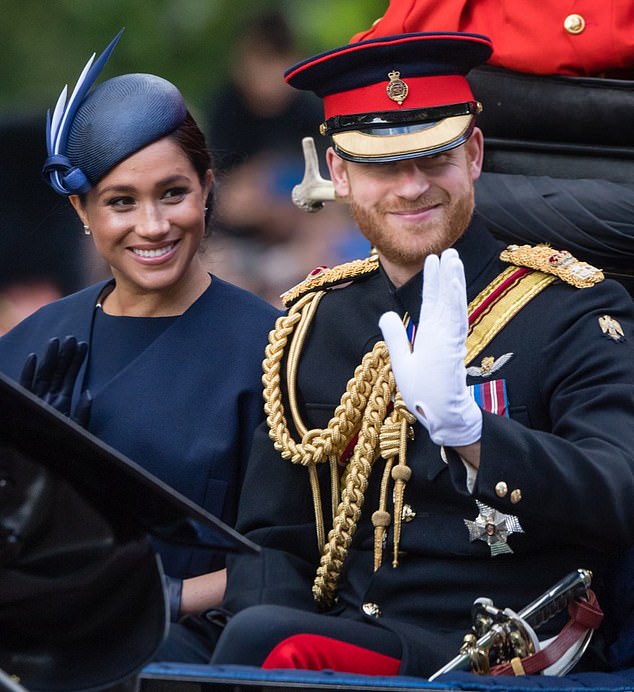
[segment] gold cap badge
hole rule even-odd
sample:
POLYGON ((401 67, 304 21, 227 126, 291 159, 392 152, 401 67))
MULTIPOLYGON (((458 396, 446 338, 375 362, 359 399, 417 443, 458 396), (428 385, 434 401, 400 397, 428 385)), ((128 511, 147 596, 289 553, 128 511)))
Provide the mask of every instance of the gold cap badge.
POLYGON ((409 88, 407 84, 402 80, 400 78, 400 71, 393 70, 387 74, 390 80, 386 88, 387 97, 401 105, 407 97, 409 88))

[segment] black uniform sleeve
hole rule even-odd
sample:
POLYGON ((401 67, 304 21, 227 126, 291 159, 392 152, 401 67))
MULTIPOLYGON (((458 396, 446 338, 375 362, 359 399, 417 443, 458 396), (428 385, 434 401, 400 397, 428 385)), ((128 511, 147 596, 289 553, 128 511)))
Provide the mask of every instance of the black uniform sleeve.
POLYGON ((231 612, 236 612, 248 606, 267 603, 299 607, 309 610, 316 610, 311 591, 316 566, 319 562, 314 516, 307 469, 281 458, 268 436, 268 427, 264 422, 256 431, 240 502, 237 529, 263 549, 259 556, 234 555, 227 558, 228 584, 224 607, 231 612))
MULTIPOLYGON (((584 545, 628 545, 634 541, 634 429, 631 423, 634 406, 634 323, 632 303, 619 284, 607 281, 591 289, 573 290, 566 286, 554 286, 549 299, 550 314, 543 313, 541 322, 533 324, 532 331, 537 337, 531 348, 532 357, 523 363, 518 356, 515 377, 530 376, 538 388, 535 401, 542 400, 547 416, 541 420, 528 406, 527 417, 533 428, 519 421, 484 413, 481 460, 474 496, 504 512, 550 527, 549 531, 584 545), (599 321, 606 313, 621 326, 624 336, 604 334, 599 321), (502 481, 510 491, 500 498, 498 485, 502 481)), ((517 399, 517 388, 513 389, 513 373, 509 373, 508 385, 517 399)))

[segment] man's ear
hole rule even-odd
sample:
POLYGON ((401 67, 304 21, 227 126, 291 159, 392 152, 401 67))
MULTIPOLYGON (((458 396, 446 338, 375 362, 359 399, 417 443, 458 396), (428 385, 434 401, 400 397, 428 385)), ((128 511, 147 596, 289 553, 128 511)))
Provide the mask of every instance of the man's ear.
POLYGON ((334 186, 337 197, 347 197, 349 193, 349 183, 346 162, 336 154, 333 148, 329 147, 326 152, 326 160, 330 175, 331 180, 334 186))
POLYGON ((465 145, 465 150, 467 158, 467 162, 470 170, 472 180, 477 180, 480 176, 482 170, 484 149, 484 139, 482 131, 476 127, 465 145))

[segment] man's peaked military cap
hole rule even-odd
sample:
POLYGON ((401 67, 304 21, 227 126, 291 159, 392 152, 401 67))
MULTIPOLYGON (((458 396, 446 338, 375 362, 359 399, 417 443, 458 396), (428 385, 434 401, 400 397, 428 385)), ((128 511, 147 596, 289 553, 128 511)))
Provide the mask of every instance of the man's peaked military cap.
POLYGON ((459 146, 469 138, 475 123, 475 116, 481 109, 465 77, 470 69, 485 62, 493 51, 488 37, 476 34, 442 32, 402 34, 348 44, 305 60, 290 68, 285 75, 287 82, 298 89, 310 90, 323 99, 326 119, 321 128, 322 134, 330 135, 336 152, 344 159, 361 162, 384 162, 436 154, 459 146))

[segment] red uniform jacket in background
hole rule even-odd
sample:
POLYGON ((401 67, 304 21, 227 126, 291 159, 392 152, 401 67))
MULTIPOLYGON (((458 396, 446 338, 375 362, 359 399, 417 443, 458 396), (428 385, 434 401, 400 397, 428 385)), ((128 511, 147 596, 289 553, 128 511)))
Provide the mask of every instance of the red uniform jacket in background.
POLYGON ((540 0, 534 3, 516 0, 395 0, 391 0, 385 14, 369 30, 353 35, 352 42, 396 34, 432 31, 456 31, 484 34, 493 40, 494 52, 488 63, 512 70, 537 74, 552 74, 630 78, 634 75, 634 3, 629 0, 540 0))

